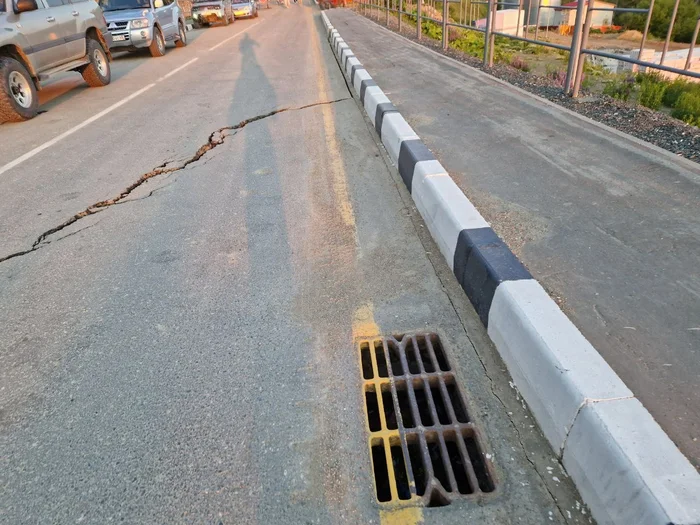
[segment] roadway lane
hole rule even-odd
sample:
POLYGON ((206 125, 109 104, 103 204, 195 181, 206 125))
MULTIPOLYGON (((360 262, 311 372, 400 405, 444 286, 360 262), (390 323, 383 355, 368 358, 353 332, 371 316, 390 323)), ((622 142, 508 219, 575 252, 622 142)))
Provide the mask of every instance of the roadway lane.
POLYGON ((47 100, 60 92, 41 108, 47 111, 29 122, 0 125, 0 259, 12 253, 28 249, 40 234, 65 219, 67 209, 79 211, 96 202, 111 198, 132 182, 134 171, 144 172, 188 154, 191 146, 205 141, 211 130, 229 124, 229 117, 241 120, 250 114, 245 105, 237 105, 229 116, 229 101, 219 97, 236 77, 238 39, 249 31, 261 28, 280 14, 281 10, 269 10, 256 20, 241 20, 227 27, 215 27, 205 31, 190 32, 190 45, 180 50, 170 46, 164 57, 155 59, 144 53, 122 54, 113 61, 114 81, 106 88, 91 89, 82 84, 79 74, 67 74, 47 87, 47 100), (89 119, 122 103, 109 113, 10 169, 13 162, 73 130, 89 119), (220 62, 224 56, 235 63, 233 69, 212 71, 212 64, 220 62), (23 211, 33 207, 34 213, 28 215, 23 211))
POLYGON ((424 141, 433 150, 460 187, 638 397, 696 467, 700 467, 700 307, 700 165, 653 151, 633 140, 604 131, 476 71, 412 43, 351 12, 338 10, 331 13, 332 23, 424 141))
POLYGON ((327 46, 315 8, 297 5, 262 12, 260 21, 205 31, 185 50, 172 51, 162 60, 133 59, 139 63, 104 91, 84 90, 58 102, 36 121, 0 129, 2 142, 13 146, 0 160, 3 164, 56 135, 96 113, 94 96, 105 106, 152 82, 154 87, 0 176, 0 210, 3 252, 27 248, 40 232, 55 227, 99 200, 112 198, 167 160, 183 168, 151 177, 114 205, 103 207, 47 237, 40 249, 0 262, 0 513, 2 523, 76 522, 272 524, 413 522, 438 523, 589 523, 576 493, 512 388, 476 317, 410 207, 410 198, 382 155, 327 46), (482 426, 497 476, 498 492, 482 501, 462 501, 443 508, 382 513, 374 501, 355 337, 377 333, 398 333, 424 329, 439 331, 471 403, 473 419, 482 426), (187 63, 186 67, 163 81, 157 79, 187 63), (41 124, 51 118, 51 134, 41 124))

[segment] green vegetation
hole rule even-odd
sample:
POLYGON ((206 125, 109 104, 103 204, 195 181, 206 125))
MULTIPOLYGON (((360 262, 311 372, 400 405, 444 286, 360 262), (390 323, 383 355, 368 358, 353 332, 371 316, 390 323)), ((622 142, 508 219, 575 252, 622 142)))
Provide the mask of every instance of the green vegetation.
POLYGON ((680 95, 672 112, 672 116, 692 125, 700 126, 700 93, 686 92, 680 95))
MULTIPOLYGON (((690 42, 698 16, 700 16, 700 6, 693 0, 681 0, 672 35, 672 39, 677 42, 690 42)), ((665 38, 668 30, 675 0, 656 0, 650 24, 650 34, 659 38, 665 38)), ((646 19, 646 14, 628 13, 619 13, 614 16, 614 23, 629 29, 643 31, 646 19)), ((648 8, 651 0, 619 0, 618 7, 631 8, 648 8)))
POLYGON ((682 94, 688 92, 700 95, 700 83, 691 83, 682 77, 678 77, 672 82, 668 84, 664 95, 663 104, 671 108, 675 107, 682 94))
POLYGON ((626 75, 613 75, 605 86, 603 93, 613 98, 625 101, 629 100, 634 90, 635 84, 634 77, 626 75))
POLYGON ((700 83, 692 83, 681 77, 671 81, 664 79, 657 71, 647 73, 639 73, 634 77, 626 75, 613 75, 605 87, 603 93, 612 97, 626 101, 630 99, 638 87, 637 103, 652 109, 657 110, 664 106, 672 109, 671 115, 691 125, 700 126, 700 83))
POLYGON ((658 110, 662 104, 667 85, 666 83, 656 81, 650 78, 644 78, 640 84, 639 103, 651 109, 658 110))

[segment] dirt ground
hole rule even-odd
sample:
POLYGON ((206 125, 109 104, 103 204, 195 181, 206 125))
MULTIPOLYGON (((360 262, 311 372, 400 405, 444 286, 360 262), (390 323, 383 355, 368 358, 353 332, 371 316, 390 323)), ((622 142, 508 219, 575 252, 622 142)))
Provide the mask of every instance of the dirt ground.
MULTIPOLYGON (((611 48, 629 50, 638 49, 641 42, 641 33, 637 39, 627 39, 622 36, 626 33, 603 34, 593 33, 589 35, 588 47, 592 49, 602 49, 611 48)), ((540 28, 539 39, 555 43, 565 45, 570 45, 571 40, 571 36, 567 35, 561 35, 554 30, 548 31, 540 28)), ((654 37, 647 39, 645 48, 652 48, 657 51, 661 51, 665 42, 654 37)), ((689 44, 670 42, 669 50, 687 49, 689 44)))

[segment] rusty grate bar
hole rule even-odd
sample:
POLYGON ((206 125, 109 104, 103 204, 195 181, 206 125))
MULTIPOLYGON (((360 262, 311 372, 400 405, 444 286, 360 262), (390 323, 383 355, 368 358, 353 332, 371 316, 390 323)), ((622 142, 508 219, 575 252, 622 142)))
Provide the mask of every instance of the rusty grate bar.
POLYGON ((402 503, 432 507, 448 505, 458 497, 479 498, 496 490, 492 469, 484 451, 478 428, 469 418, 468 407, 438 335, 432 332, 360 340, 359 354, 364 390, 367 430, 369 434, 369 450, 374 473, 376 496, 379 503, 402 503))

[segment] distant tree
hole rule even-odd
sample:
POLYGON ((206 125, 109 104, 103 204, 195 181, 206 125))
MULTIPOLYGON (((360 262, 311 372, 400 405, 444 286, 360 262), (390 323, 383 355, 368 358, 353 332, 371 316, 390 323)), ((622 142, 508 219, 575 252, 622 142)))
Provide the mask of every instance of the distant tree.
MULTIPOLYGON (((697 0, 681 0, 672 35, 672 39, 677 42, 690 42, 700 11, 700 6, 697 0)), ((675 0, 656 0, 650 26, 650 33, 659 38, 665 38, 670 22, 675 0)), ((633 30, 643 31, 647 15, 632 13, 620 13, 615 15, 614 23, 633 30)), ((631 7, 648 8, 651 0, 619 0, 618 7, 631 7)))

